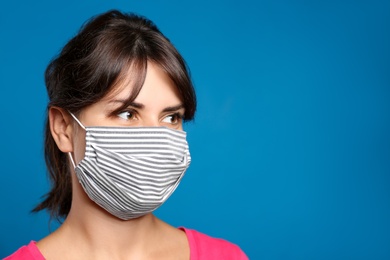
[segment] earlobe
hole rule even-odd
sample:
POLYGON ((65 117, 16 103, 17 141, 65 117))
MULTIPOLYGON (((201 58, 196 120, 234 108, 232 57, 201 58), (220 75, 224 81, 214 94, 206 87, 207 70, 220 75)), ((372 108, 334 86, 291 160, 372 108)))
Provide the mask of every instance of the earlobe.
POLYGON ((59 149, 64 153, 73 151, 72 132, 73 130, 72 125, 72 121, 68 112, 61 108, 57 107, 50 107, 48 113, 51 133, 59 149))

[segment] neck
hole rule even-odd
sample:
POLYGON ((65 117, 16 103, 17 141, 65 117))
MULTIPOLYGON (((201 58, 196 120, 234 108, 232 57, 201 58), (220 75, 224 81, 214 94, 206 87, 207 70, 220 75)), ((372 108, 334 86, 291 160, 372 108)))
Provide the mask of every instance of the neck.
POLYGON ((188 241, 185 233, 163 222, 150 213, 139 218, 127 220, 122 220, 112 215, 99 206, 88 197, 74 175, 72 177, 72 205, 69 213, 63 224, 54 232, 37 243, 38 248, 47 259, 159 259, 188 259, 190 254, 188 241))
POLYGON ((71 243, 73 248, 78 246, 83 251, 90 256, 97 256, 92 259, 103 259, 102 255, 107 255, 109 259, 121 258, 120 255, 130 255, 137 259, 142 259, 141 255, 149 254, 155 247, 159 238, 160 231, 165 227, 163 222, 159 220, 151 213, 135 219, 126 220, 122 220, 112 215, 103 209, 94 202, 89 199, 78 182, 73 190, 72 207, 66 219, 56 233, 62 237, 67 238, 72 238, 66 242, 71 243))
POLYGON ((146 215, 139 218, 125 221, 112 216, 104 216, 109 213, 97 214, 93 217, 89 215, 74 214, 72 211, 61 227, 66 232, 73 235, 71 236, 66 236, 75 239, 75 235, 79 237, 79 241, 83 243, 83 246, 94 250, 98 249, 110 252, 137 252, 138 249, 143 252, 148 246, 151 241, 156 238, 160 221, 151 214, 146 215))

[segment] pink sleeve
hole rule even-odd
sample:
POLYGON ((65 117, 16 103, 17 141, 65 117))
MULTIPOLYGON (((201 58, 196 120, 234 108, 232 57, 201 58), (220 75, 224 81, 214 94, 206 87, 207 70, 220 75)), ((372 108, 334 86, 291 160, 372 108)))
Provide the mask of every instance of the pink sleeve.
POLYGON ((190 259, 193 260, 197 259, 202 260, 214 259, 235 260, 248 260, 248 258, 242 250, 236 245, 225 240, 221 239, 214 238, 193 230, 182 228, 181 229, 185 231, 190 245, 190 259))
POLYGON ((23 246, 11 255, 7 257, 6 257, 2 260, 45 260, 45 259, 35 244, 35 241, 31 241, 27 246, 23 246))

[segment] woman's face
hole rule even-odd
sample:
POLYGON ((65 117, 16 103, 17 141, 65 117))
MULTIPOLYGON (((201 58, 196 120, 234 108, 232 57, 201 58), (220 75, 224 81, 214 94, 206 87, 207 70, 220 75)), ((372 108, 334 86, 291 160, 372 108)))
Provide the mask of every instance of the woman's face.
MULTIPOLYGON (((176 88, 174 84, 168 76, 154 63, 148 62, 146 77, 144 83, 140 92, 133 102, 126 108, 119 112, 115 112, 128 98, 132 90, 131 81, 125 79, 123 82, 129 83, 120 85, 105 97, 96 103, 83 109, 79 115, 78 118, 85 127, 92 126, 144 127, 154 127, 163 126, 179 130, 182 130, 182 120, 185 110, 176 88)), ((77 163, 83 159, 85 147, 85 131, 80 128, 74 132, 74 155, 77 163)))

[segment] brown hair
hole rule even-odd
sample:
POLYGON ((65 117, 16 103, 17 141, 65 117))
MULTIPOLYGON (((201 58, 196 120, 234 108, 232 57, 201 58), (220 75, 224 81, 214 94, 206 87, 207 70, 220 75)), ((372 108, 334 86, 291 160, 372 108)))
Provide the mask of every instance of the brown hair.
MULTIPOLYGON (((151 21, 138 15, 122 13, 115 9, 92 18, 80 30, 78 34, 67 43, 57 57, 52 60, 45 71, 45 79, 49 100, 48 109, 53 106, 60 107, 73 113, 78 114, 84 108, 98 101, 105 96, 129 69, 131 66, 133 85, 133 90, 128 100, 130 102, 134 100, 142 87, 145 77, 147 66, 147 61, 155 62, 163 69, 175 84, 185 107, 184 120, 193 120, 196 108, 196 97, 185 61, 170 42, 151 21)), ((44 200, 34 208, 33 213, 47 208, 52 217, 59 219, 67 216, 71 206, 72 194, 71 177, 68 164, 67 156, 59 150, 51 134, 48 119, 46 119, 45 134, 45 159, 51 183, 51 189, 45 196, 44 200)))

